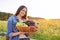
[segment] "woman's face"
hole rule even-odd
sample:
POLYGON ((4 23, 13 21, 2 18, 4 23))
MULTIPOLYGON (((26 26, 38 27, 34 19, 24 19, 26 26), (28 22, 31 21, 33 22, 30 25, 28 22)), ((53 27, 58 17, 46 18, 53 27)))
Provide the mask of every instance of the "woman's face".
POLYGON ((25 15, 27 10, 26 8, 23 8, 20 12, 19 14, 21 17, 25 15))

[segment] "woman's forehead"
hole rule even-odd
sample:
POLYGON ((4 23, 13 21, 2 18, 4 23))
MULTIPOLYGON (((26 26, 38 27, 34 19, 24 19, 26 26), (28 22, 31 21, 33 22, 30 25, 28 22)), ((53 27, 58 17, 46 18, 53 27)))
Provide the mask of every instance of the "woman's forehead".
POLYGON ((25 8, 21 9, 24 10, 28 10, 25 8))

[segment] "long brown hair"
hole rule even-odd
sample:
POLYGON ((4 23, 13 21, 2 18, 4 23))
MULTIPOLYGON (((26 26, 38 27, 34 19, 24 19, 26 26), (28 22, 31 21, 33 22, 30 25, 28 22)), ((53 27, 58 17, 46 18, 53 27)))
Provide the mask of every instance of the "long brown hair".
MULTIPOLYGON (((17 10, 15 14, 16 17, 22 9, 25 8, 27 9, 27 7, 23 5, 21 5, 17 10)), ((26 13, 22 18, 22 19, 26 19, 27 15, 27 10, 26 13)))

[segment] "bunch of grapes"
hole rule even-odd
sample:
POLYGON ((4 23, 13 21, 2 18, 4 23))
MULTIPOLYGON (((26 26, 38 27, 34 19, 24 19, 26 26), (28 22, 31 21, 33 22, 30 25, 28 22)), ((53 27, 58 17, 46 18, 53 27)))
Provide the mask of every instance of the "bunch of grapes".
POLYGON ((35 26, 35 22, 33 21, 27 21, 23 23, 27 24, 29 26, 35 26))

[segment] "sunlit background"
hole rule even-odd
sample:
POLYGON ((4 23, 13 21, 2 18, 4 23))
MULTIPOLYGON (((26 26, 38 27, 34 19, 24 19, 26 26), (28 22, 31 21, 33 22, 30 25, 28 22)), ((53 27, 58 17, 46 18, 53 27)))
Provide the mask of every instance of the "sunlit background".
POLYGON ((15 14, 16 11, 20 5, 25 5, 28 9, 28 16, 37 17, 39 17, 49 19, 60 19, 60 1, 58 0, 0 0, 0 11, 5 12, 11 13, 15 14))

